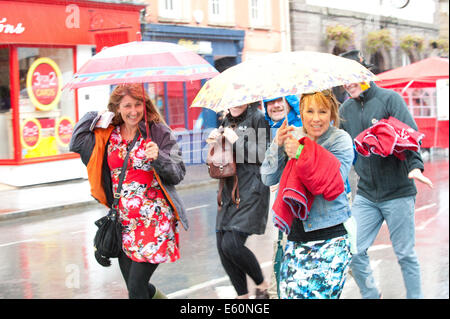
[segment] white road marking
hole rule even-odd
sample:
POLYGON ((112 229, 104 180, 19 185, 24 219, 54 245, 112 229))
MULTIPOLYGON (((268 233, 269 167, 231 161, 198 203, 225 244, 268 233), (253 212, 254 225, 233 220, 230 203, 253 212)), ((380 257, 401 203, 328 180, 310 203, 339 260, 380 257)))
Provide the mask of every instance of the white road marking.
POLYGON ((379 245, 374 245, 369 248, 368 251, 375 251, 384 249, 389 248, 393 247, 392 246, 392 245, 381 244, 379 245))
MULTIPOLYGON (((190 287, 185 289, 183 289, 167 295, 168 299, 176 298, 182 296, 188 295, 194 292, 223 282, 229 280, 229 276, 224 276, 219 278, 218 278, 207 281, 190 287)), ((260 263, 261 268, 265 268, 272 265, 272 261, 268 261, 261 264, 260 263)))
POLYGON ((31 239, 24 240, 20 241, 16 241, 2 244, 0 244, 0 247, 4 247, 13 245, 18 244, 30 242, 33 242, 37 240, 33 238, 31 239))
POLYGON ((416 213, 429 208, 433 207, 437 205, 437 203, 434 203, 426 205, 420 207, 416 209, 415 210, 416 213))
POLYGON ((188 211, 198 209, 208 207, 211 205, 207 204, 205 205, 201 205, 185 209, 187 210, 185 211, 188 211))
POLYGON ((70 234, 74 234, 83 233, 87 232, 87 230, 82 230, 78 231, 70 232, 70 234))
POLYGON ((432 222, 438 217, 439 213, 434 216, 430 218, 420 225, 416 227, 415 228, 416 231, 420 231, 424 229, 432 222))

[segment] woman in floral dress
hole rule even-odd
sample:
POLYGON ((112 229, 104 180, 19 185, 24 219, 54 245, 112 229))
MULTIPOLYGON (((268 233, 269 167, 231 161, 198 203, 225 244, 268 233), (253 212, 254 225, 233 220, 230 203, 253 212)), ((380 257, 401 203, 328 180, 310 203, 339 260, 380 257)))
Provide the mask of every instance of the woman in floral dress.
POLYGON ((92 196, 110 208, 118 186, 120 174, 129 146, 137 133, 138 137, 130 152, 126 173, 123 181, 118 208, 120 221, 123 227, 122 236, 123 253, 119 257, 119 266, 126 282, 130 298, 153 298, 163 295, 148 281, 160 263, 173 262, 180 258, 178 225, 180 220, 184 228, 188 227, 183 204, 176 191, 174 186, 182 180, 185 174, 185 167, 175 138, 146 94, 144 107, 142 87, 140 84, 124 84, 116 87, 112 93, 107 109, 115 114, 110 125, 105 129, 98 127, 94 123, 99 117, 97 112, 89 112, 76 125, 71 143, 71 150, 80 154, 83 161, 87 166, 92 196), (144 118, 145 109, 147 114, 150 135, 147 139, 144 118))

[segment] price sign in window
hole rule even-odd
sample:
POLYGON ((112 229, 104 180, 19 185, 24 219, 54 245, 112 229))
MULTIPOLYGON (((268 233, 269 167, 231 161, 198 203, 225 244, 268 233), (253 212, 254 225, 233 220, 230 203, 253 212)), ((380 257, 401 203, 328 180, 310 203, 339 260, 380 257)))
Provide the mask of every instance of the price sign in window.
POLYGON ((33 62, 29 69, 27 77, 27 88, 30 99, 37 109, 44 111, 50 110, 57 106, 61 95, 62 79, 61 72, 57 64, 49 58, 39 58, 33 62))

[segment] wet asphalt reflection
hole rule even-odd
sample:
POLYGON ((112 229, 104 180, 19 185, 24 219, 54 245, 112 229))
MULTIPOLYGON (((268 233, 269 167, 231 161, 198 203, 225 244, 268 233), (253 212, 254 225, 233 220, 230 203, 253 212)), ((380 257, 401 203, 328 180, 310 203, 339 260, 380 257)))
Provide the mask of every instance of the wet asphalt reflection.
MULTIPOLYGON (((98 265, 93 255, 92 241, 96 230, 94 221, 107 212, 100 206, 87 209, 72 209, 50 214, 0 222, 0 298, 87 298, 128 298, 127 291, 116 260, 109 269, 98 265)), ((190 229, 186 232, 180 226, 181 259, 175 263, 159 265, 151 281, 172 298, 234 298, 234 293, 219 260, 215 244, 216 188, 215 184, 179 191, 188 210, 190 229)), ((449 241, 448 158, 426 162, 426 175, 433 180, 436 187, 432 190, 417 184, 419 191, 416 202, 416 248, 421 267, 425 298, 449 298, 449 241)), ((405 294, 401 272, 391 245, 385 224, 369 252, 377 283, 385 298, 404 298, 405 294)), ((274 229, 270 216, 266 233, 260 236, 251 236, 246 245, 254 251, 262 267, 266 277, 270 276, 274 229)), ((342 298, 360 298, 359 291, 350 275, 347 280, 342 298)))

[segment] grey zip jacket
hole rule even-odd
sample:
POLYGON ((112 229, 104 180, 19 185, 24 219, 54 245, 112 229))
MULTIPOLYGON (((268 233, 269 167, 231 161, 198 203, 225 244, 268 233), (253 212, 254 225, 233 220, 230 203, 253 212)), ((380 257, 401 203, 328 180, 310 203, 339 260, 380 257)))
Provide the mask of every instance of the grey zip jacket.
MULTIPOLYGON (((188 229, 188 222, 185 207, 174 186, 181 182, 185 176, 186 170, 181 155, 181 151, 177 143, 175 137, 168 126, 162 123, 157 123, 149 122, 149 128, 150 136, 153 142, 157 144, 159 148, 158 158, 152 162, 152 166, 159 177, 162 187, 167 198, 178 214, 181 223, 186 230, 188 229)), ((91 158, 95 145, 96 140, 94 132, 91 127, 97 116, 98 112, 87 112, 75 126, 70 145, 70 151, 80 154, 82 162, 87 166, 91 158)), ((96 170, 96 174, 101 174, 101 184, 106 197, 107 206, 110 208, 114 200, 112 190, 111 174, 107 161, 107 152, 105 151, 103 157, 103 167, 96 170)), ((144 121, 139 122, 140 131, 144 138, 147 138, 144 121)), ((105 150, 108 149, 106 144, 105 150)))
MULTIPOLYGON (((406 153, 406 160, 403 161, 392 155, 385 158, 384 157, 372 154, 368 157, 358 155, 354 166, 359 178, 357 193, 371 201, 378 202, 415 195, 417 191, 414 180, 408 178, 408 173, 413 169, 417 168, 423 171, 424 167, 421 155, 417 152, 407 150, 406 153)), ((399 120, 414 129, 419 130, 402 97, 397 93, 391 90, 381 88, 371 81, 371 87, 362 93, 358 99, 349 99, 343 103, 339 110, 341 119, 341 128, 348 132, 354 140, 360 133, 382 119, 387 119, 391 116, 399 120)))

